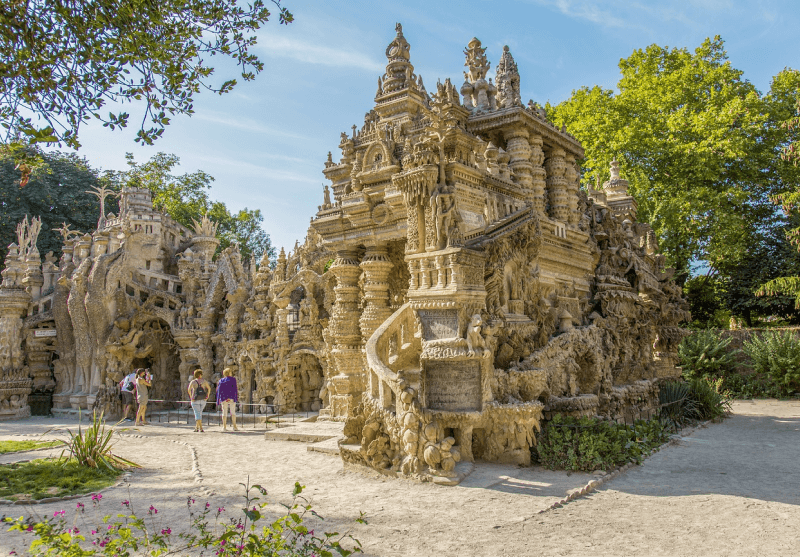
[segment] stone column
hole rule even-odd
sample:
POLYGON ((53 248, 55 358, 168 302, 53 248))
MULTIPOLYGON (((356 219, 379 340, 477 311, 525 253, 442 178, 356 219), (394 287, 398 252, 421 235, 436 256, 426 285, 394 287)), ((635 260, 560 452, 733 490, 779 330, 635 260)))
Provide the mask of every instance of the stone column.
POLYGON ((0 287, 0 420, 4 419, 25 417, 30 415, 30 409, 27 399, 32 387, 32 382, 23 370, 24 358, 22 350, 22 318, 26 315, 31 298, 29 293, 24 289, 18 286, 0 287))
POLYGON ((345 419, 356 404, 363 389, 363 380, 364 364, 361 349, 362 338, 359 323, 359 289, 358 282, 361 271, 358 261, 356 250, 341 250, 330 269, 338 281, 334 289, 335 301, 329 326, 332 336, 334 347, 331 351, 338 373, 332 380, 334 388, 330 398, 330 412, 333 419, 345 419))
POLYGON ((545 164, 547 175, 546 181, 550 205, 550 217, 563 223, 567 223, 569 219, 569 209, 568 200, 567 181, 564 175, 566 170, 565 153, 563 149, 559 148, 555 148, 550 154, 545 164))
POLYGON ((407 241, 405 251, 410 254, 419 253, 419 227, 418 204, 412 201, 406 204, 407 216, 407 241))
POLYGON ((531 153, 531 149, 528 141, 529 137, 528 131, 522 127, 516 127, 504 133, 507 144, 506 152, 509 156, 509 166, 513 174, 515 180, 526 197, 530 195, 533 183, 533 166, 530 161, 531 153))
POLYGON ((534 135, 530 141, 531 153, 530 158, 532 169, 532 185, 529 199, 536 211, 541 216, 545 216, 546 171, 543 165, 545 158, 542 148, 543 142, 540 136, 534 135))
POLYGON ((393 265, 389 259, 386 245, 381 245, 368 248, 360 266, 364 273, 365 278, 363 286, 365 297, 365 306, 360 319, 361 338, 366 342, 372 334, 392 313, 389 303, 389 290, 388 277, 393 265))
POLYGON ((426 198, 424 205, 425 241, 424 250, 419 251, 436 251, 438 247, 437 245, 438 239, 436 233, 436 229, 434 209, 426 198))
POLYGON ((569 211, 567 223, 575 227, 580 221, 580 216, 578 212, 578 193, 580 185, 580 175, 575 157, 571 154, 567 154, 565 160, 566 167, 564 177, 565 175, 566 184, 568 195, 568 207, 569 211))

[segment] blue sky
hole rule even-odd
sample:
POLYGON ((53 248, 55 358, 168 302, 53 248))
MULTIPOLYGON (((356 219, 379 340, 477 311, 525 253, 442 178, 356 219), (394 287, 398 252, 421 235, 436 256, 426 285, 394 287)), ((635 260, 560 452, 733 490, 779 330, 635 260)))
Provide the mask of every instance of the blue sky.
MULTIPOLYGON (((693 49, 707 37, 723 36, 731 63, 762 91, 768 91, 771 78, 785 67, 800 68, 800 0, 529 0, 507 1, 315 1, 283 0, 296 19, 289 27, 270 22, 260 30, 256 51, 266 67, 254 82, 240 83, 232 93, 222 96, 202 92, 196 99, 194 117, 177 117, 154 146, 141 147, 133 141, 136 128, 113 132, 93 124, 81 130, 82 154, 101 169, 125 169, 125 152, 131 152, 142 162, 161 150, 181 157, 180 173, 202 169, 216 178, 210 195, 225 202, 233 211, 245 207, 261 209, 265 216, 264 227, 277 247, 292 247, 296 238, 302 240, 322 198, 323 164, 330 150, 338 161, 339 134, 363 123, 364 113, 372 108, 378 76, 383 73, 386 46, 393 39, 395 23, 400 21, 411 47, 411 60, 430 92, 439 78, 450 77, 460 87, 464 62, 463 49, 474 35, 483 42, 493 69, 506 43, 519 65, 523 100, 558 103, 584 84, 614 88, 619 78, 617 63, 636 49, 652 44, 693 49)), ((215 77, 219 81, 236 76, 234 67, 217 66, 215 77)), ((132 123, 142 115, 130 106, 132 123)))

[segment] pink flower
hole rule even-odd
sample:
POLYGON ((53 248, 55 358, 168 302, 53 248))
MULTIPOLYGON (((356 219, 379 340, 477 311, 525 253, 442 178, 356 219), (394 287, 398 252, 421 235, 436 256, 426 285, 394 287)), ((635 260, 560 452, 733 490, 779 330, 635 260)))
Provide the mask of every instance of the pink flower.
POLYGON ((207 502, 205 505, 206 508, 210 508, 210 503, 207 502))
POLYGON ((224 507, 219 507, 217 512, 220 513, 224 512, 224 507))
POLYGON ((220 546, 224 546, 226 543, 226 541, 225 540, 221 540, 220 542, 220 546))
POLYGON ((60 515, 60 516, 64 516, 65 512, 64 510, 62 510, 54 512, 53 517, 56 517, 60 515))
POLYGON ((85 506, 84 504, 79 502, 76 506, 76 510, 83 510, 85 506))
POLYGON ((155 507, 151 505, 149 509, 149 512, 152 514, 157 514, 158 512, 158 511, 155 507))
POLYGON ((34 530, 33 526, 31 525, 29 525, 26 530, 26 531, 30 532, 34 530))
POLYGON ((68 532, 71 534, 79 534, 79 532, 80 532, 78 528, 73 528, 75 529, 68 529, 68 532))
POLYGON ((161 532, 162 535, 170 535, 171 533, 171 528, 165 528, 167 529, 162 529, 161 532))
POLYGON ((91 534, 94 535, 98 532, 95 530, 91 530, 91 534))
POLYGON ((130 501, 128 500, 126 500, 122 502, 123 505, 127 507, 131 506, 130 505, 130 501))
POLYGON ((98 503, 102 498, 102 494, 98 493, 96 494, 92 494, 92 496, 91 498, 93 502, 98 503))
POLYGON ((109 531, 114 529, 115 528, 114 525, 108 525, 107 530, 109 530, 109 531))

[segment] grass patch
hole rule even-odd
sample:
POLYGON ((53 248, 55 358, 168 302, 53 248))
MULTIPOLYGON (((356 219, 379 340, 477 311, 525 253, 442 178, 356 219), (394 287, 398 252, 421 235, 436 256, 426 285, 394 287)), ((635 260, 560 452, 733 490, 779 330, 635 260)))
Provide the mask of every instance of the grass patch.
POLYGON ((35 449, 47 449, 51 447, 59 447, 63 444, 59 441, 0 441, 0 454, 17 453, 23 451, 31 451, 35 449))
POLYGON ((121 473, 104 467, 98 468, 88 468, 80 465, 74 460, 37 459, 29 462, 0 465, 0 499, 40 499, 50 497, 60 497, 95 492, 114 484, 121 473))
POLYGON ((4 454, 31 450, 44 448, 57 447, 63 444, 58 441, 42 441, 27 440, 23 441, 0 441, 0 454, 4 454))

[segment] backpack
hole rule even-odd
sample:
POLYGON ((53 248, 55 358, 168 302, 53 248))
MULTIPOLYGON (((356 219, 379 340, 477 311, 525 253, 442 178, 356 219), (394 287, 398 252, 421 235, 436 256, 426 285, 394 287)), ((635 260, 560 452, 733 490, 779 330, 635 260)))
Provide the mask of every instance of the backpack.
POLYGON ((202 383, 195 379, 197 386, 193 398, 194 401, 202 400, 206 400, 206 391, 202 383))
POLYGON ((124 378, 120 384, 120 390, 127 392, 133 392, 135 388, 135 374, 131 373, 124 378))

